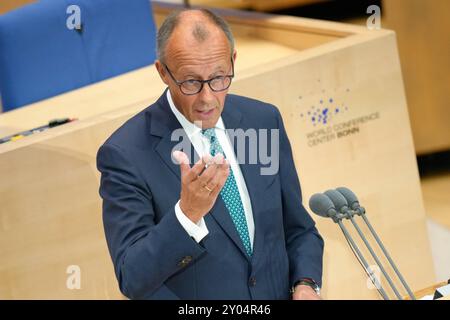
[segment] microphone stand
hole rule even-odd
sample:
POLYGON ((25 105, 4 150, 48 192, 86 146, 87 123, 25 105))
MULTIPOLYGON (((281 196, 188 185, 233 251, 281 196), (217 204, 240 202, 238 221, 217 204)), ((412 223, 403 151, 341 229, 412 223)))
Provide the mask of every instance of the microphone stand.
POLYGON ((365 270, 372 282, 378 290, 382 296, 384 300, 390 300, 383 288, 381 284, 379 283, 377 278, 373 276, 373 272, 371 271, 367 262, 352 237, 349 233, 347 229, 342 222, 342 216, 341 216, 336 215, 332 217, 333 221, 338 224, 342 231, 345 237, 353 248, 358 258, 362 263, 365 269, 365 270))
POLYGON ((368 249, 373 258, 388 282, 390 286, 399 300, 403 300, 400 294, 394 284, 392 280, 387 273, 384 267, 368 241, 364 234, 361 230, 353 217, 353 214, 349 209, 345 210, 345 217, 351 220, 352 223, 354 227, 357 231, 360 237, 361 238, 368 249))
POLYGON ((368 219, 365 214, 365 209, 362 207, 360 207, 353 211, 358 215, 361 216, 367 226, 386 257, 392 267, 405 288, 407 290, 408 294, 412 300, 416 300, 416 299, 410 288, 395 264, 390 255, 383 244, 381 240, 378 236, 368 219))

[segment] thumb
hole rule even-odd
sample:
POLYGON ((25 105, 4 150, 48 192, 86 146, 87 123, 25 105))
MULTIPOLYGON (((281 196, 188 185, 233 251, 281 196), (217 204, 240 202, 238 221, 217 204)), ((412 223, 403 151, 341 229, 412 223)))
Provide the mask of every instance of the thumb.
POLYGON ((180 166, 181 175, 183 176, 188 173, 188 172, 190 169, 189 159, 187 155, 183 152, 177 150, 172 153, 173 157, 180 166))

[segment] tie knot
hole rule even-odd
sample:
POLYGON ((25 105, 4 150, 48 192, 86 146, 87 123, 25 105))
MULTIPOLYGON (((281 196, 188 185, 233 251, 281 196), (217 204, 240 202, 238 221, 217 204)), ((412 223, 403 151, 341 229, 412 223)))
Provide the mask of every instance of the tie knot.
POLYGON ((208 129, 202 130, 202 134, 212 142, 214 142, 215 138, 215 132, 214 128, 210 128, 208 129))

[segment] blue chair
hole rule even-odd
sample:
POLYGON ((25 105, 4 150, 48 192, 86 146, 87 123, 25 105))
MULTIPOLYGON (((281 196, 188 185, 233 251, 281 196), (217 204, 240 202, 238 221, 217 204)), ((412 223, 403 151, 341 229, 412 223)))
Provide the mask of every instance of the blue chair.
POLYGON ((41 0, 36 3, 28 5, 0 16, 0 90, 4 112, 127 72, 154 63, 156 56, 156 30, 149 0, 41 0), (76 5, 80 8, 81 29, 69 29, 66 22, 71 20, 71 12, 67 13, 69 5, 76 5))

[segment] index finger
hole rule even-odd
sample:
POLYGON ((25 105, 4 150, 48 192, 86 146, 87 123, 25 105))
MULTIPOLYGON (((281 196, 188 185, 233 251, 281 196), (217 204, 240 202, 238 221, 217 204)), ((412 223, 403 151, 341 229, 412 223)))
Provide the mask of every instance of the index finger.
POLYGON ((203 156, 202 158, 198 160, 195 164, 189 171, 186 175, 186 178, 188 182, 190 182, 196 180, 207 164, 211 161, 211 157, 209 156, 203 156))

